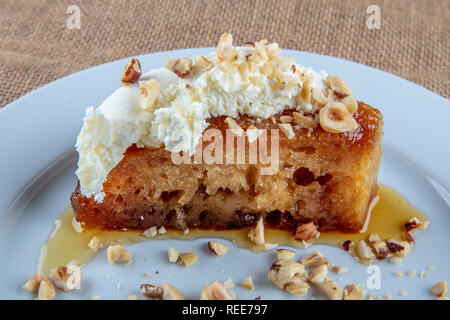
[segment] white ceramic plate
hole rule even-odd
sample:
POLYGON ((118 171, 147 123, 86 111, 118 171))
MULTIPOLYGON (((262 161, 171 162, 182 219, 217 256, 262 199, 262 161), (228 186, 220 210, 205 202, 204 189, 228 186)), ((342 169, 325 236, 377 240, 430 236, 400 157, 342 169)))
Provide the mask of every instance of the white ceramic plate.
MULTIPOLYGON (((117 88, 123 67, 128 60, 124 59, 82 71, 58 80, 30 93, 0 110, 0 299, 29 299, 33 296, 21 290, 22 284, 36 272, 39 249, 54 229, 54 221, 69 204, 69 197, 76 184, 75 172, 77 157, 73 148, 81 126, 85 108, 98 105, 117 88)), ((296 57, 298 62, 319 71, 323 69, 330 74, 338 74, 347 81, 357 98, 379 108, 384 116, 385 126, 383 142, 384 151, 378 180, 398 190, 414 205, 426 213, 432 221, 428 231, 417 233, 417 244, 411 255, 400 266, 381 262, 381 288, 368 291, 379 296, 389 293, 394 298, 401 298, 400 291, 407 291, 409 299, 433 299, 429 289, 436 282, 448 279, 450 264, 450 251, 447 246, 450 241, 450 199, 446 190, 450 190, 450 136, 449 132, 450 106, 449 101, 417 85, 387 73, 362 65, 330 57, 304 52, 285 50, 282 54, 296 57), (393 276, 396 270, 411 270, 426 270, 426 278, 393 276), (433 272, 425 269, 430 265, 437 266, 433 272)), ((146 281, 169 282, 176 285, 188 298, 197 299, 204 285, 215 280, 224 281, 231 277, 236 284, 249 275, 253 276, 257 290, 249 291, 237 286, 233 289, 239 299, 253 299, 258 295, 265 299, 294 299, 291 295, 275 288, 267 279, 268 268, 275 258, 273 252, 256 254, 236 247, 223 257, 213 259, 205 249, 205 238, 193 241, 161 240, 130 245, 134 258, 131 266, 108 265, 103 251, 83 269, 83 288, 68 294, 57 292, 57 299, 87 299, 94 295, 112 299, 123 299, 132 294, 139 295, 139 285, 146 281), (187 269, 167 262, 167 249, 170 245, 185 251, 195 251, 200 257, 199 263, 187 269), (143 273, 150 274, 146 279, 142 278, 143 273)), ((323 245, 316 245, 307 249, 296 249, 298 257, 318 248, 336 264, 347 266, 350 271, 348 275, 332 276, 341 286, 351 283, 365 283, 368 276, 366 267, 355 262, 349 254, 340 249, 323 245)), ((150 54, 138 57, 145 70, 163 66, 167 58, 173 56, 191 57, 211 52, 215 48, 200 48, 150 54)))

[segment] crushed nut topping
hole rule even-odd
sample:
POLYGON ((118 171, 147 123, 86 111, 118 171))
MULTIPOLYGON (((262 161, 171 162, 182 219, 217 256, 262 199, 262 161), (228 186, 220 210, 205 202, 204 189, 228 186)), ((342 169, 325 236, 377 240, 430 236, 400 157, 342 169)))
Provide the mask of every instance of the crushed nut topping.
POLYGON ((227 253, 229 249, 227 246, 221 243, 214 241, 209 241, 208 243, 208 247, 209 249, 214 255, 221 256, 227 253))
POLYGON ((108 262, 111 264, 123 264, 130 263, 132 259, 131 253, 125 248, 123 246, 119 245, 112 245, 108 247, 107 254, 108 262))
POLYGON ((203 56, 198 56, 194 58, 194 61, 192 67, 191 72, 196 73, 202 73, 208 71, 212 68, 213 68, 213 63, 203 56))
POLYGON ((351 240, 348 240, 344 241, 342 245, 344 250, 347 251, 349 251, 351 246, 353 246, 353 242, 351 240))
POLYGON ((349 112, 346 107, 346 106, 339 102, 331 102, 320 109, 319 114, 319 118, 321 126, 325 131, 332 133, 341 133, 350 131, 354 130, 358 128, 358 124, 349 112))
POLYGON ((222 282, 215 281, 205 286, 201 293, 200 298, 200 300, 233 300, 235 299, 234 294, 231 293, 222 282))
POLYGON ((178 258, 177 263, 183 265, 187 267, 192 265, 193 264, 198 260, 198 256, 193 253, 189 252, 187 253, 181 253, 178 258))
POLYGON ((146 110, 150 110, 155 104, 161 92, 161 86, 159 82, 153 79, 149 80, 143 81, 139 81, 140 91, 141 104, 140 104, 142 109, 146 110))
POLYGON ((251 276, 247 276, 240 284, 240 286, 244 288, 249 290, 253 290, 255 289, 252 277, 251 276))
POLYGON ((303 241, 307 241, 316 236, 317 232, 317 229, 313 222, 309 222, 298 226, 296 229, 294 237, 297 240, 303 241))
POLYGON ((332 75, 328 75, 327 80, 328 84, 333 93, 339 100, 343 99, 348 96, 352 96, 352 93, 350 88, 340 77, 332 75))
POLYGON ((379 241, 381 240, 378 234, 376 234, 372 233, 371 235, 370 233, 368 240, 371 243, 375 243, 373 242, 379 241))
POLYGON ((301 128, 309 129, 313 129, 317 127, 317 123, 312 119, 301 114, 297 112, 293 112, 294 122, 301 128))
POLYGON ((344 289, 344 294, 343 296, 344 300, 361 300, 364 298, 365 294, 365 290, 355 284, 350 284, 352 285, 347 285, 344 289))
POLYGON ((291 116, 280 116, 279 118, 281 123, 291 123, 293 121, 293 117, 291 116))
POLYGON ((156 285, 152 284, 144 284, 140 286, 140 289, 143 296, 156 299, 162 299, 163 291, 164 290, 160 287, 156 285))
POLYGON ((377 260, 383 260, 387 258, 389 253, 389 249, 386 242, 384 241, 378 240, 371 244, 375 250, 377 260))
POLYGON ((259 245, 263 245, 265 242, 264 229, 264 225, 263 218, 261 217, 258 222, 256 226, 251 230, 249 231, 248 236, 250 240, 259 245))
POLYGON ((166 64, 166 68, 177 74, 178 77, 183 78, 184 78, 189 75, 193 63, 191 59, 187 58, 174 58, 172 57, 167 60, 166 64))
POLYGON ((404 227, 406 232, 408 232, 421 227, 423 225, 421 221, 416 217, 413 217, 409 222, 405 223, 404 227))
POLYGON ((186 300, 185 296, 175 287, 167 283, 164 283, 158 286, 154 284, 147 284, 141 285, 141 291, 144 296, 156 299, 163 300, 186 300))
POLYGON ((139 79, 142 73, 140 64, 137 58, 133 57, 130 61, 126 66, 123 71, 121 82, 122 85, 130 85, 136 83, 139 79))
POLYGON ((234 134, 238 136, 242 136, 244 134, 244 130, 237 124, 235 120, 230 117, 228 117, 223 121, 227 123, 229 128, 234 134))
POLYGON ((290 123, 283 123, 278 125, 280 129, 289 140, 295 137, 295 134, 292 127, 290 123))
POLYGON ((234 286, 234 284, 231 278, 227 279, 224 283, 225 287, 229 289, 233 288, 234 286))
POLYGON ((57 287, 62 290, 66 291, 70 291, 74 289, 81 289, 81 281, 82 275, 80 267, 76 265, 69 265, 67 266, 61 266, 57 268, 51 270, 49 275, 50 279, 55 285, 57 287))

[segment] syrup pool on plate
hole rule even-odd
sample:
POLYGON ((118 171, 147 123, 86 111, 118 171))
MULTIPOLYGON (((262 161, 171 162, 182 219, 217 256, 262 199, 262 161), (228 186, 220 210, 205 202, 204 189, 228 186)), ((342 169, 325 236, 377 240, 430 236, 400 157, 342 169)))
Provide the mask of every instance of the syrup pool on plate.
MULTIPOLYGON (((105 248, 110 245, 115 244, 125 245, 137 242, 167 239, 178 239, 219 238, 231 240, 235 245, 257 251, 265 251, 264 246, 259 246, 251 242, 247 237, 250 227, 237 230, 191 230, 186 234, 181 231, 168 231, 153 238, 148 238, 142 235, 142 231, 97 230, 99 229, 85 230, 81 233, 76 232, 72 225, 74 214, 72 209, 68 207, 56 222, 56 228, 41 250, 38 269, 46 274, 52 269, 62 265, 71 264, 84 265, 93 259, 96 253, 87 245, 94 236, 98 238, 105 248)), ((380 238, 386 240, 391 238, 403 240, 404 224, 414 217, 425 223, 428 219, 422 212, 413 206, 400 194, 390 187, 379 184, 379 191, 380 201, 373 209, 367 230, 363 233, 352 234, 336 232, 322 232, 318 238, 311 239, 308 244, 319 243, 332 245, 341 247, 344 241, 350 240, 355 244, 362 240, 366 240, 371 233, 379 234, 380 238)), ((303 242, 295 240, 292 236, 292 232, 266 228, 265 233, 266 243, 275 243, 281 246, 306 247, 303 242)), ((353 249, 349 253, 354 254, 353 249)))

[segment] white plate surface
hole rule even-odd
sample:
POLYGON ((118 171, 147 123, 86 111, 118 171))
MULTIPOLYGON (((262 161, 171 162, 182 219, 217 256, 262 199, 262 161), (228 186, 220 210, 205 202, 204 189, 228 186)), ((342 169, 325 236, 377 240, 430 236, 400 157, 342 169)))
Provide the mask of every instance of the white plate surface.
MULTIPOLYGON (((85 108, 98 105, 117 88, 123 67, 129 59, 124 59, 88 69, 58 80, 30 93, 0 110, 0 284, 0 299, 31 299, 31 295, 21 290, 21 286, 36 271, 39 249, 54 229, 54 221, 69 204, 69 197, 76 184, 75 172, 77 156, 72 148, 81 127, 85 108)), ((401 300, 400 291, 407 291, 409 299, 434 299, 428 289, 436 282, 449 279, 450 253, 447 246, 450 241, 450 198, 446 190, 450 190, 450 136, 449 132, 450 106, 449 101, 417 85, 387 73, 359 64, 331 57, 284 49, 283 55, 296 57, 298 63, 339 75, 346 80, 357 98, 380 109, 384 116, 385 126, 383 142, 384 151, 378 181, 393 187, 429 216, 432 223, 426 232, 417 232, 417 243, 411 255, 399 266, 386 262, 378 264, 381 271, 381 288, 368 291, 379 296, 388 293, 401 300), (426 278, 393 276, 396 270, 412 270, 426 270, 426 278), (433 272, 425 269, 430 265, 437 267, 433 272)), ((83 268, 83 289, 69 294, 57 293, 57 299, 87 299, 94 295, 107 299, 123 299, 132 294, 139 295, 139 285, 145 281, 168 282, 178 287, 188 298, 197 299, 203 286, 214 280, 224 281, 231 277, 236 284, 249 275, 253 276, 257 290, 253 292, 235 286, 234 291, 239 299, 253 299, 258 295, 265 299, 294 299, 289 294, 276 289, 267 279, 268 268, 274 259, 274 252, 256 254, 244 249, 234 248, 224 257, 213 259, 205 249, 205 239, 190 241, 167 240, 151 241, 130 245, 134 258, 131 266, 108 265, 103 251, 92 262, 83 268), (187 269, 167 262, 167 246, 174 246, 183 251, 194 251, 200 256, 199 263, 187 269), (150 274, 146 279, 142 278, 143 273, 150 274)), ((342 286, 351 283, 366 283, 368 276, 366 266, 360 265, 341 249, 323 245, 316 245, 307 249, 295 249, 298 257, 317 249, 323 252, 334 264, 347 266, 350 271, 348 275, 330 275, 342 286)), ((167 58, 173 56, 191 57, 211 52, 215 48, 199 48, 149 54, 138 57, 145 71, 164 65, 167 58)))

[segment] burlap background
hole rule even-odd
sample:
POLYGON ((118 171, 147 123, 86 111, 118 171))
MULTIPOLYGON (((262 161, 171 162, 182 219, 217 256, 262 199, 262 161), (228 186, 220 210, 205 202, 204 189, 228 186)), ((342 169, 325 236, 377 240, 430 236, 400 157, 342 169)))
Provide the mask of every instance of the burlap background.
POLYGON ((264 38, 279 43, 281 47, 315 52, 339 57, 359 62, 394 73, 428 88, 447 98, 450 98, 450 47, 449 43, 450 27, 450 0, 335 0, 331 1, 313 0, 306 1, 264 0, 197 0, 193 1, 165 0, 0 0, 0 107, 34 89, 58 78, 91 66, 132 55, 179 48, 209 46, 214 46, 222 32, 232 32, 236 44, 264 38), (370 30, 366 27, 367 7, 372 4, 381 7, 381 30, 370 30), (81 30, 69 30, 66 25, 68 6, 74 4, 81 8, 81 30))

